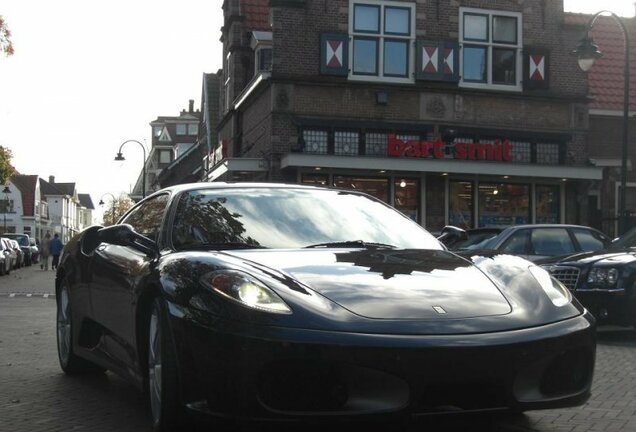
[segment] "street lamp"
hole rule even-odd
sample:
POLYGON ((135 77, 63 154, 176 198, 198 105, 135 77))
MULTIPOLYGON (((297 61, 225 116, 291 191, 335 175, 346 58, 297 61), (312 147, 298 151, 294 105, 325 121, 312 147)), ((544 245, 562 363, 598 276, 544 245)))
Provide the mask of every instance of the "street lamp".
POLYGON ((116 199, 114 195, 110 193, 104 193, 100 198, 99 205, 102 206, 105 204, 103 200, 104 195, 109 195, 112 199, 112 205, 111 224, 114 225, 115 223, 115 203, 116 199))
POLYGON ((124 145, 130 142, 134 142, 140 145, 142 149, 143 153, 143 159, 142 182, 142 198, 145 198, 146 184, 146 150, 144 145, 140 142, 136 140, 127 140, 121 144, 118 152, 114 160, 117 161, 124 161, 125 159, 122 153, 122 149, 124 145))
POLYGON ((578 56, 579 67, 585 72, 590 70, 595 60, 601 57, 602 55, 590 34, 592 28, 598 17, 602 14, 606 13, 611 15, 619 25, 623 33, 624 39, 624 92, 623 113, 621 171, 619 204, 619 235, 625 233, 627 229, 626 198, 627 165, 628 153, 628 131, 629 125, 628 121, 629 103, 629 83, 630 77, 629 68, 630 36, 624 23, 617 15, 610 11, 603 10, 595 14, 590 20, 586 28, 584 36, 577 47, 573 52, 578 56))
POLYGON ((3 225, 3 233, 4 235, 7 231, 6 218, 6 214, 8 210, 9 202, 9 195, 11 191, 8 185, 5 185, 5 186, 2 192, 3 193, 5 194, 5 206, 3 214, 3 220, 4 224, 3 225))

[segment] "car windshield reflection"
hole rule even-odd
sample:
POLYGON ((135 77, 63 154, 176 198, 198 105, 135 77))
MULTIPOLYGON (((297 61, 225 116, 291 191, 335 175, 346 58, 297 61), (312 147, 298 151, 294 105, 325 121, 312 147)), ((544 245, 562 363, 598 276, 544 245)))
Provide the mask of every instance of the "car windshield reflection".
MULTIPOLYGON (((204 245, 240 244, 257 248, 300 248, 313 245, 345 242, 355 239, 362 244, 383 244, 400 248, 441 249, 439 242, 425 230, 396 211, 380 202, 361 194, 331 190, 293 189, 285 188, 253 188, 240 190, 226 189, 203 189, 184 192, 180 197, 173 227, 172 242, 176 249, 200 248, 204 245)), ((351 243, 351 248, 360 247, 357 243, 351 243)))

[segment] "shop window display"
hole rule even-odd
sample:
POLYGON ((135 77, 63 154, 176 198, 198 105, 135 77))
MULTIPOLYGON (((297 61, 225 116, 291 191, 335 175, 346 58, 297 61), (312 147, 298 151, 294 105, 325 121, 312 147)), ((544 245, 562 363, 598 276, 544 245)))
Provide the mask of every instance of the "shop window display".
POLYGON ((414 221, 418 221, 419 180, 414 179, 396 178, 394 182, 394 207, 414 221))
POLYGON ((466 229, 473 227, 473 186, 472 182, 462 181, 449 181, 449 224, 466 229))
POLYGON ((375 197, 387 203, 389 202, 389 178, 383 178, 356 177, 350 176, 333 176, 333 182, 335 187, 354 190, 366 193, 375 197))
POLYGON ((530 223, 530 185, 520 184, 486 183, 479 184, 479 227, 502 226, 525 224, 530 223))
POLYGON ((536 185, 536 223, 548 223, 552 224, 560 222, 560 216, 559 212, 560 208, 560 191, 558 186, 542 185, 536 185))

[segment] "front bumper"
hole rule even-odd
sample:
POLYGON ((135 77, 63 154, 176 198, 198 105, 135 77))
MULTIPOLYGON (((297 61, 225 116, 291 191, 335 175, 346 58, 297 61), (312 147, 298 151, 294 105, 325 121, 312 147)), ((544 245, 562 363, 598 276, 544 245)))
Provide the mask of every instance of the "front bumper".
POLYGON ((589 398, 595 359, 595 323, 589 312, 572 319, 536 328, 497 333, 442 336, 413 336, 362 334, 253 326, 219 319, 204 324, 193 314, 170 303, 171 325, 178 354, 183 403, 194 411, 233 418, 291 420, 307 418, 362 417, 392 414, 416 416, 460 411, 511 410, 529 410, 580 405, 589 398))

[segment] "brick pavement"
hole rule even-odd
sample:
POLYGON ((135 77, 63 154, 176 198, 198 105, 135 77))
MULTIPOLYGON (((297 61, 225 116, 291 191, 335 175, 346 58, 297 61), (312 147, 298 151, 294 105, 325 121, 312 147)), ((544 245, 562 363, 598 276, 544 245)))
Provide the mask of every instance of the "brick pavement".
POLYGON ((55 272, 49 269, 48 271, 41 270, 39 264, 35 264, 28 267, 24 267, 17 270, 13 270, 9 275, 0 276, 0 296, 7 296, 13 294, 17 296, 23 296, 30 294, 37 296, 41 296, 45 294, 54 294, 55 290, 55 272))
MULTIPOLYGON (((147 409, 141 395, 133 386, 111 373, 96 376, 66 377, 60 370, 57 359, 55 340, 55 298, 8 296, 8 292, 52 293, 53 272, 44 272, 33 267, 21 270, 15 275, 0 277, 0 432, 98 431, 111 432, 150 431, 147 409)), ((525 431, 548 432, 636 432, 636 332, 629 329, 604 328, 599 331, 597 359, 592 399, 584 406, 577 408, 530 412, 524 415, 510 416, 457 416, 432 419, 407 427, 408 432, 430 431, 437 432, 520 432, 525 431)), ((366 426, 365 430, 404 430, 396 425, 373 425, 366 426)), ((261 427, 246 426, 241 430, 261 431, 261 427)), ((341 429, 351 430, 350 424, 341 429)))

